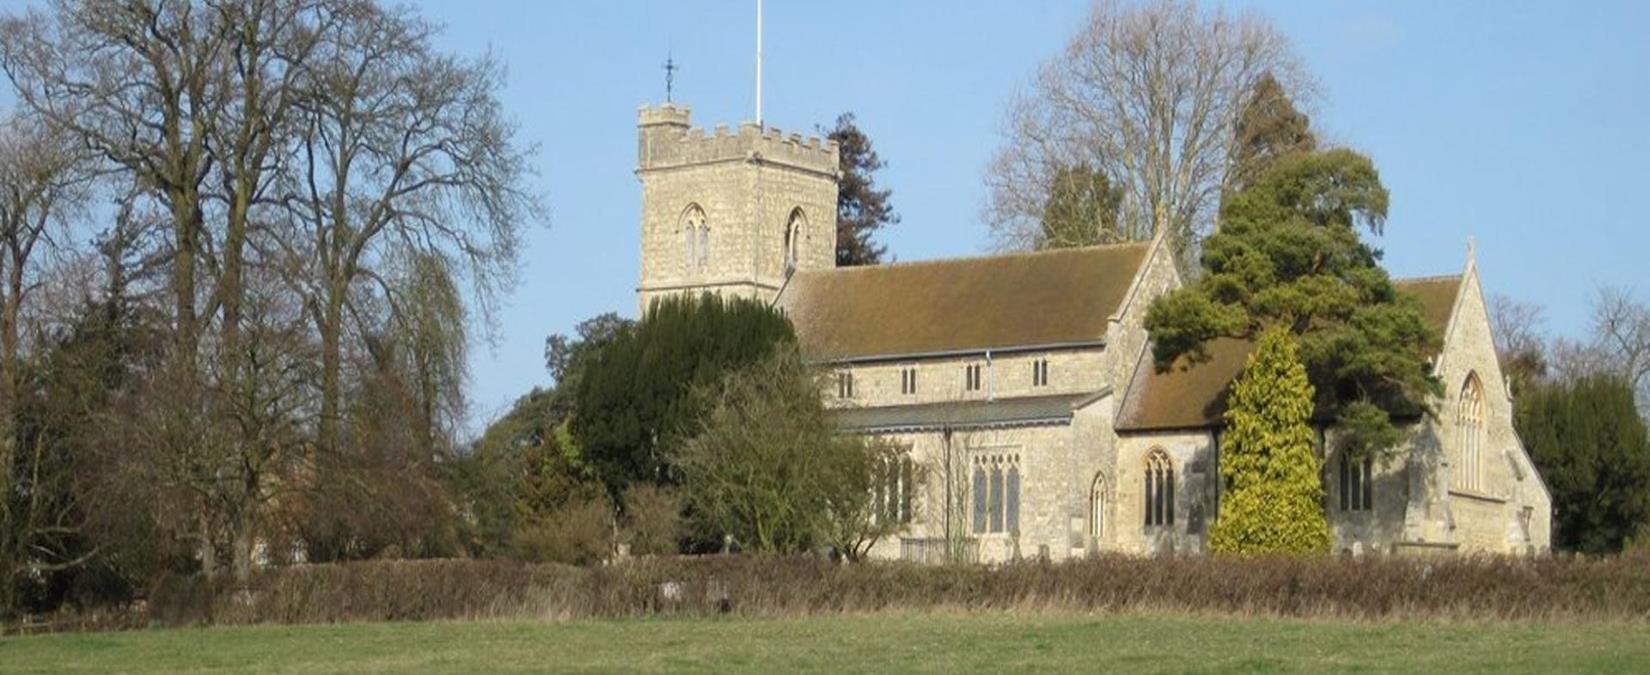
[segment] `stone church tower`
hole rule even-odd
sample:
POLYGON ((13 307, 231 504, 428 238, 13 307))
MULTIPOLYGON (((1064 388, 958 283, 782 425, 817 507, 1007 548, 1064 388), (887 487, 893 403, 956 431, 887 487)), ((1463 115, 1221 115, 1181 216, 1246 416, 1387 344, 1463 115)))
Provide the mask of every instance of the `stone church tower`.
POLYGON ((690 125, 690 109, 669 104, 643 107, 639 110, 637 175, 642 184, 640 307, 644 313, 655 298, 685 292, 708 292, 773 301, 793 271, 834 267, 835 233, 839 149, 836 143, 797 134, 784 135, 777 129, 744 122, 734 133, 719 124, 711 134, 690 125))

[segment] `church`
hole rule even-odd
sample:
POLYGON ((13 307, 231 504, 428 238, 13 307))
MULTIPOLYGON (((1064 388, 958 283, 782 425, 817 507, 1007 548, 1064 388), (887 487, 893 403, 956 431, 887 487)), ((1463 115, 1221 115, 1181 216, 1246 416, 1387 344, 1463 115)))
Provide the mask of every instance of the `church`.
MULTIPOLYGON (((838 149, 833 142, 750 123, 707 130, 693 125, 689 108, 668 104, 639 109, 637 175, 642 185, 640 307, 663 295, 708 292, 770 301, 792 319, 805 357, 831 375, 826 393, 843 432, 884 436, 907 448, 908 461, 877 489, 878 517, 898 519, 900 529, 872 549, 875 557, 934 562, 959 553, 987 563, 1036 556, 1054 560, 1108 552, 1143 554, 1201 552, 1221 502, 1219 471, 1224 401, 1252 346, 1234 339, 1210 344, 1210 361, 1159 373, 1152 365, 1144 316, 1153 299, 1183 283, 1165 241, 844 268, 835 267, 838 149)), ((1408 442, 1385 458, 1324 457, 1325 509, 1337 554, 1539 553, 1550 547, 1551 497, 1513 428, 1511 395, 1497 361, 1476 262, 1470 252, 1460 273, 1396 281, 1422 302, 1427 318, 1445 338, 1430 364, 1446 390, 1433 415, 1409 422, 1408 442)), ((1320 451, 1332 447, 1333 427, 1317 429, 1320 451)))

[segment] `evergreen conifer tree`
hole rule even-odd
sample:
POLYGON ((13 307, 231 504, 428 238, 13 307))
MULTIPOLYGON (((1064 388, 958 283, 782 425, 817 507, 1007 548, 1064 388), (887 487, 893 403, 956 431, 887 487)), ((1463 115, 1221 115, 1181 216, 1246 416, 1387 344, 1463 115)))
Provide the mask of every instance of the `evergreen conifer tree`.
POLYGON ((1623 378, 1611 375, 1587 375, 1571 381, 1540 384, 1530 388, 1517 399, 1515 425, 1553 496, 1553 546, 1561 549, 1595 554, 1617 552, 1650 534, 1650 434, 1635 412, 1632 389, 1623 378))
POLYGON ((1240 377, 1236 380, 1225 419, 1227 425, 1219 471, 1226 486, 1221 507, 1209 539, 1213 551, 1229 553, 1320 553, 1329 549, 1329 532, 1322 506, 1321 461, 1315 452, 1311 420, 1314 394, 1294 338, 1288 329, 1276 326, 1263 332, 1240 377))

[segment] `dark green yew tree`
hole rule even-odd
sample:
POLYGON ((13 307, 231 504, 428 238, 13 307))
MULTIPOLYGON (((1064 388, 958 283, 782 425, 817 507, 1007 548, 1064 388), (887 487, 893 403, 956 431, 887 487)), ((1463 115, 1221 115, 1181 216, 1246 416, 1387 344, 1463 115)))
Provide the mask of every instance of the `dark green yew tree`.
POLYGON ((793 327, 783 314, 760 302, 705 294, 700 297, 676 296, 657 301, 636 325, 620 327, 607 343, 585 363, 580 380, 570 429, 580 455, 617 500, 626 486, 638 482, 675 483, 666 452, 675 442, 697 433, 697 425, 712 402, 696 392, 710 391, 730 371, 763 359, 779 344, 795 342, 793 327))
POLYGON ((1589 553, 1620 552, 1633 538, 1645 536, 1650 517, 1650 444, 1645 425, 1636 413, 1632 389, 1619 376, 1592 375, 1565 382, 1544 383, 1531 386, 1517 399, 1515 425, 1551 493, 1554 512, 1553 547, 1589 553))

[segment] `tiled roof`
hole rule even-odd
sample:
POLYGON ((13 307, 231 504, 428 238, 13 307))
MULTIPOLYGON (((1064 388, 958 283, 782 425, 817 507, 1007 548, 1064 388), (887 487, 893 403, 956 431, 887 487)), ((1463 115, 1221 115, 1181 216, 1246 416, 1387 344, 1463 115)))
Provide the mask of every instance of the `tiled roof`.
POLYGON ((805 355, 815 360, 840 360, 1094 342, 1103 339, 1109 319, 1118 310, 1150 248, 1149 242, 1053 251, 797 272, 782 291, 779 302, 793 320, 805 355))
MULTIPOLYGON (((1117 425, 1118 430, 1159 430, 1214 427, 1221 424, 1230 385, 1245 365, 1253 343, 1234 339, 1218 339, 1208 343, 1209 361, 1186 367, 1184 360, 1165 372, 1157 372, 1148 356, 1142 361, 1130 390, 1123 401, 1117 425)), ((1398 289, 1419 298, 1426 321, 1442 332, 1449 321, 1462 280, 1461 275, 1393 281, 1398 289)))

